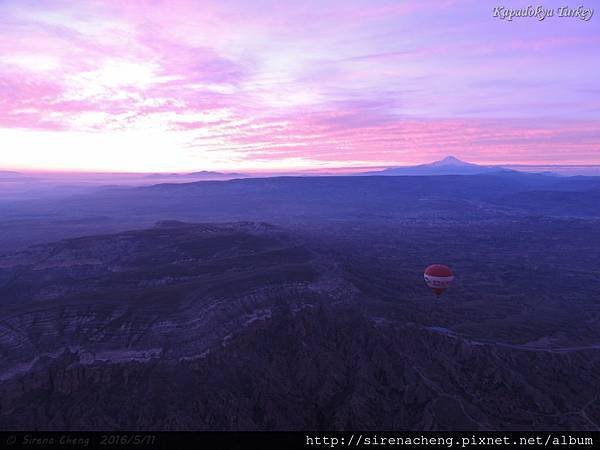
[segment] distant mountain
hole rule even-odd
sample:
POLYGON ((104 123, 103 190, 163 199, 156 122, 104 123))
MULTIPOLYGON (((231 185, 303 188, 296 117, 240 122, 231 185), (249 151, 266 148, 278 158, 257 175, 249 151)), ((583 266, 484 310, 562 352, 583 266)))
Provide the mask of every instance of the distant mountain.
POLYGON ((0 180, 10 180, 17 179, 23 177, 23 174, 13 171, 0 171, 0 180))
POLYGON ((236 178, 244 178, 249 176, 241 173, 227 173, 212 171, 196 171, 198 172, 184 173, 155 173, 147 175, 146 178, 183 178, 189 178, 209 180, 222 180, 236 178))
POLYGON ((175 173, 153 173, 145 176, 145 178, 159 178, 174 177, 178 177, 182 175, 183 174, 175 173))
POLYGON ((467 175, 507 171, 513 171, 511 170, 496 166, 484 166, 466 162, 459 159, 453 156, 448 156, 441 160, 430 163, 413 166, 397 167, 386 168, 380 171, 371 171, 358 174, 359 175, 372 175, 389 176, 412 175, 467 175))
POLYGON ((193 172, 186 175, 191 176, 199 176, 205 178, 223 178, 225 177, 230 178, 234 178, 247 177, 247 175, 240 173, 227 173, 211 171, 199 171, 197 172, 193 172))

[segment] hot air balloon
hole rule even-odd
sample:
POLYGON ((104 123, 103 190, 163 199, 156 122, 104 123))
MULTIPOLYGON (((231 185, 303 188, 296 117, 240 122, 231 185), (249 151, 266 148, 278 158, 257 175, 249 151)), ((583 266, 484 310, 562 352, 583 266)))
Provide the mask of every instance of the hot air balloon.
POLYGON ((432 289, 439 297, 450 285, 454 278, 453 274, 450 268, 445 265, 439 264, 434 264, 426 267, 424 274, 424 279, 428 287, 432 289))

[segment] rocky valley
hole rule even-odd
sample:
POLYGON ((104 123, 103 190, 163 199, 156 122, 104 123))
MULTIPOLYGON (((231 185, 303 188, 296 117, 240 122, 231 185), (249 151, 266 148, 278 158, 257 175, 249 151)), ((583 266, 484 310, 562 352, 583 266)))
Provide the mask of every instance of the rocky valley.
MULTIPOLYGON (((485 269, 468 271, 456 257, 454 265, 463 270, 463 284, 437 301, 421 282, 419 260, 427 255, 426 228, 405 224, 400 238, 382 228, 369 233, 359 225, 337 228, 334 234, 295 231, 259 222, 204 224, 163 221, 148 229, 58 241, 7 254, 0 259, 0 429, 75 430, 159 430, 436 429, 597 429, 600 422, 600 357, 597 327, 599 311, 584 295, 599 285, 591 283, 582 297, 571 291, 571 312, 558 314, 565 300, 530 287, 528 277, 516 278, 501 289, 486 289, 485 269), (579 330, 562 331, 567 321, 580 324, 579 330)), ((501 270, 511 276, 511 257, 501 252, 489 259, 501 270)), ((484 261, 485 245, 470 245, 470 259, 484 261)), ((531 253, 539 243, 534 238, 526 245, 531 253)), ((571 278, 579 276, 581 269, 575 264, 571 278)), ((539 261, 542 267, 553 255, 539 261)), ((488 229, 497 238, 503 233, 488 229)))

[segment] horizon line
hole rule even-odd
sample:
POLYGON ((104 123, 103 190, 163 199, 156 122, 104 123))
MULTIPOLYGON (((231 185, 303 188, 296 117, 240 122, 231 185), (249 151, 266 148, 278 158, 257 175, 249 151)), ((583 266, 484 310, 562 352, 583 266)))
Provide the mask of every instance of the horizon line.
MULTIPOLYGON (((340 171, 354 172, 364 170, 369 170, 397 168, 408 168, 431 164, 441 160, 408 165, 341 166, 322 168, 284 168, 271 170, 251 169, 191 169, 188 171, 166 170, 162 171, 133 171, 129 170, 125 171, 115 170, 111 171, 91 169, 74 169, 66 168, 62 169, 22 168, 0 167, 0 172, 11 172, 23 174, 88 174, 111 175, 190 175, 203 172, 226 175, 233 174, 241 175, 252 174, 309 173, 324 173, 340 171)), ((547 167, 562 168, 600 168, 600 163, 585 164, 579 163, 558 164, 556 163, 508 163, 483 164, 475 162, 460 160, 485 167, 516 167, 543 168, 547 167)))

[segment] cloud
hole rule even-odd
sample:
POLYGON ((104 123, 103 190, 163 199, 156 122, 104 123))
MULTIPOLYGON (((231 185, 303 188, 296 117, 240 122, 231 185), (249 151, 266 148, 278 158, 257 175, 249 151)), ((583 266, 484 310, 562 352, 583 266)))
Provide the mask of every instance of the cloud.
MULTIPOLYGON (((359 164, 419 162, 452 152, 477 161, 564 161, 568 151, 580 162, 598 162, 598 142, 600 61, 589 56, 597 47, 598 37, 589 26, 563 21, 532 28, 523 23, 506 24, 493 18, 486 2, 351 0, 288 2, 269 0, 219 2, 213 1, 160 0, 77 2, 63 0, 30 3, 13 0, 0 3, 3 37, 0 43, 0 129, 15 129, 32 147, 27 164, 37 164, 33 155, 46 151, 35 136, 50 131, 61 134, 60 142, 88 142, 82 136, 128 135, 115 141, 131 146, 137 133, 162 133, 160 143, 171 147, 160 150, 152 141, 143 140, 154 160, 143 163, 127 157, 128 166, 142 169, 172 160, 173 169, 195 161, 238 164, 248 167, 254 164, 359 164)), ((75 165, 91 167, 107 160, 89 145, 75 165)), ((0 163, 13 166, 24 163, 6 156, 0 163)))

